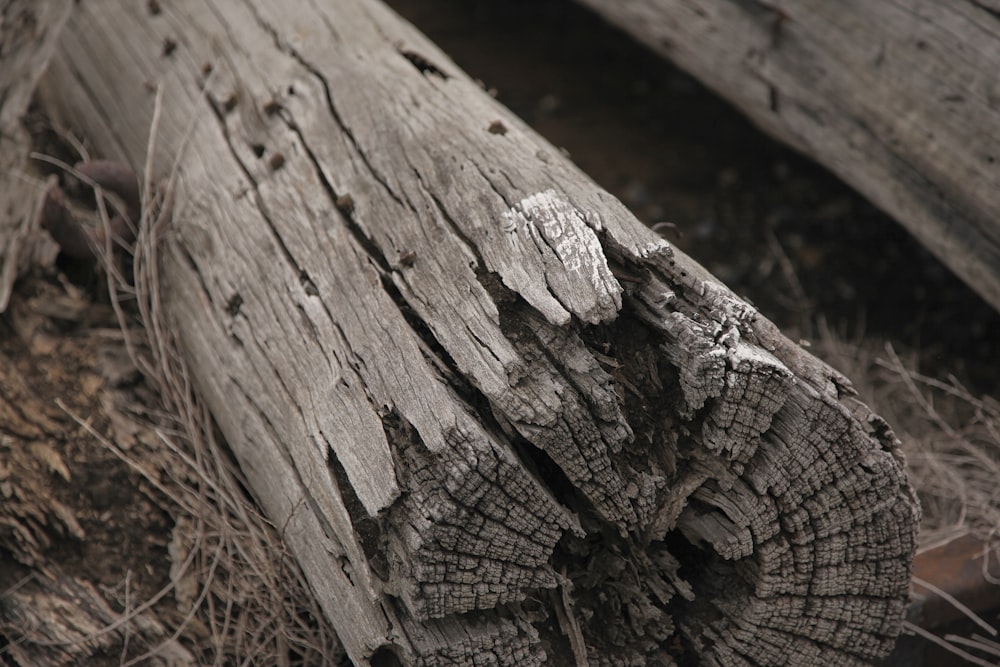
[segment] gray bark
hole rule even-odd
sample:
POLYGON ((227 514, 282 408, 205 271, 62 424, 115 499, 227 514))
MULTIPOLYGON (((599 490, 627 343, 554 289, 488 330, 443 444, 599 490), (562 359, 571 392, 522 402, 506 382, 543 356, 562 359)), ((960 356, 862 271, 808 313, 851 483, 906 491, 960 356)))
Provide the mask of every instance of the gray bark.
POLYGON ((820 0, 710 0, 694 3, 677 0, 579 0, 671 60, 739 108, 763 130, 818 161, 897 220, 995 308, 1000 308, 1000 89, 1000 5, 994 0, 859 0, 831 3, 820 0))
POLYGON ((163 301, 195 383, 235 453, 256 497, 288 543, 355 664, 535 664, 588 656, 593 664, 671 664, 666 645, 678 631, 707 664, 862 664, 891 650, 905 603, 918 511, 890 429, 853 398, 849 382, 793 344, 698 265, 638 223, 626 209, 468 79, 444 54, 380 3, 369 0, 285 3, 187 0, 152 15, 135 2, 82 3, 73 17, 47 83, 46 106, 109 158, 144 165, 157 84, 165 90, 152 163, 160 180, 176 165, 172 222, 160 242, 163 301))

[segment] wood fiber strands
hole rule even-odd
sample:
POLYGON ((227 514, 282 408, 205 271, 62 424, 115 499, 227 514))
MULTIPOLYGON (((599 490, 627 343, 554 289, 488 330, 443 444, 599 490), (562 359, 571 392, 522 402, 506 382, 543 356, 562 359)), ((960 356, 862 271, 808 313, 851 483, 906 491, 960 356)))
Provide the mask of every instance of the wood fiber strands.
POLYGON ((591 664, 671 664, 678 647, 697 652, 707 664, 862 664, 888 652, 900 628, 918 512, 890 430, 853 401, 848 381, 802 351, 700 267, 640 224, 627 210, 468 78, 435 46, 377 1, 287 2, 185 0, 149 16, 140 2, 83 3, 77 7, 48 82, 47 104, 110 158, 144 164, 157 85, 164 90, 153 163, 162 181, 177 160, 172 221, 160 242, 163 302, 197 387, 217 420, 261 505, 281 531, 355 664, 528 665, 587 658, 591 664))

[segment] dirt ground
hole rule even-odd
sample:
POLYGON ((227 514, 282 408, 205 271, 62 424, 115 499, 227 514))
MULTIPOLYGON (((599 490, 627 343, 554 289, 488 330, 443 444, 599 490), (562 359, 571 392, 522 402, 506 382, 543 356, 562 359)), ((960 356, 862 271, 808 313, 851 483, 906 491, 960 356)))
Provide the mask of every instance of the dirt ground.
MULTIPOLYGON (((974 393, 1000 396, 1000 317, 896 224, 821 168, 768 139, 699 84, 567 0, 389 0, 389 4, 429 35, 463 68, 550 141, 568 151, 577 164, 648 223, 672 222, 678 234, 669 238, 795 338, 808 341, 819 335, 821 322, 847 340, 888 341, 930 377, 954 376, 974 393)), ((123 609, 149 598, 170 581, 172 518, 162 508, 172 505, 147 478, 95 440, 94 433, 120 439, 126 426, 107 419, 107 398, 123 388, 142 392, 141 381, 122 367, 120 335, 100 275, 63 263, 60 272, 42 272, 19 284, 10 312, 0 318, 0 408, 14 411, 0 415, 0 507, 0 543, 21 545, 16 557, 0 549, 0 596, 9 602, 22 589, 25 575, 42 561, 54 567, 53 576, 88 578, 105 598, 123 609), (66 509, 38 517, 24 536, 9 518, 18 507, 44 497, 48 507, 66 509), (51 442, 55 452, 39 449, 24 470, 7 466, 5 449, 15 442, 51 442), (42 405, 43 423, 27 423, 25 405, 42 405)), ((17 649, 9 617, 0 617, 0 664, 9 664, 17 649)), ((155 609, 160 618, 173 623, 185 615, 169 595, 155 609)), ((137 656, 150 642, 170 636, 162 628, 135 640, 127 655, 137 656)), ((122 636, 107 647, 106 664, 120 664, 122 636)), ((302 664, 313 664, 304 651, 297 654, 302 664)))

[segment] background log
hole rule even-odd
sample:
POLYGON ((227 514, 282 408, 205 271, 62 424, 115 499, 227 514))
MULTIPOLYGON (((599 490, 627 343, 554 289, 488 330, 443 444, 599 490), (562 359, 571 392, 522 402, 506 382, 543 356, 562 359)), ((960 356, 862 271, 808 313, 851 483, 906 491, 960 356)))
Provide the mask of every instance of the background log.
POLYGON ((672 0, 579 0, 666 57, 742 110, 757 126, 825 166, 897 220, 996 309, 1000 309, 1000 88, 995 72, 1000 71, 1000 5, 991 0, 873 0, 828 3, 817 0, 711 0, 695 3, 672 0))
POLYGON ((917 511, 890 429, 854 399, 847 380, 804 352, 687 257, 669 246, 461 73, 446 56, 381 4, 367 0, 310 5, 189 1, 154 12, 140 3, 86 3, 77 9, 48 82, 45 106, 109 157, 138 167, 146 162, 157 85, 163 92, 152 165, 162 179, 175 164, 172 223, 161 241, 163 302, 193 376, 262 505, 284 536, 356 664, 538 664, 545 659, 644 664, 672 661, 669 645, 677 630, 708 664, 860 664, 887 653, 896 637, 908 587, 917 511))

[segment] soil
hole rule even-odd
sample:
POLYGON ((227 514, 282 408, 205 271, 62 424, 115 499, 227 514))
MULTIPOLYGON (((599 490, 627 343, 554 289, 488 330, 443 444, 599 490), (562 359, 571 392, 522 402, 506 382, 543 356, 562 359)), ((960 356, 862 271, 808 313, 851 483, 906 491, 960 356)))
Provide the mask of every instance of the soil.
MULTIPOLYGON (((649 224, 671 222, 668 238, 753 304, 791 336, 809 340, 822 320, 845 336, 889 340, 899 352, 916 351, 923 371, 938 378, 952 373, 975 393, 1000 395, 1000 316, 947 270, 897 224, 821 168, 769 139, 698 83, 568 0, 389 0, 389 4, 424 31, 464 69, 551 142, 566 149, 578 165, 649 224)), ((126 594, 133 600, 147 599, 169 580, 168 540, 173 521, 162 508, 170 506, 144 480, 68 415, 77 413, 99 433, 115 435, 104 414, 101 398, 116 388, 101 351, 116 328, 98 275, 77 265, 61 265, 63 271, 39 272, 18 285, 11 310, 0 318, 0 402, 9 405, 24 398, 11 393, 19 381, 52 419, 38 438, 50 443, 70 474, 64 479, 57 465, 21 450, 22 463, 34 471, 32 492, 71 507, 85 537, 78 536, 53 514, 39 528, 48 542, 16 556, 0 547, 0 602, 34 564, 26 553, 53 565, 63 573, 95 582, 108 600, 123 606, 126 594), (76 300, 67 318, 42 304, 69 295, 76 300), (59 399, 68 409, 53 409, 59 399)), ((0 490, 9 501, 10 466, 0 458, 0 490)), ((12 637, 0 626, 0 664, 6 664, 12 637)), ((0 421, 0 439, 31 440, 0 421)), ((0 514, 0 545, 8 537, 0 514)))

